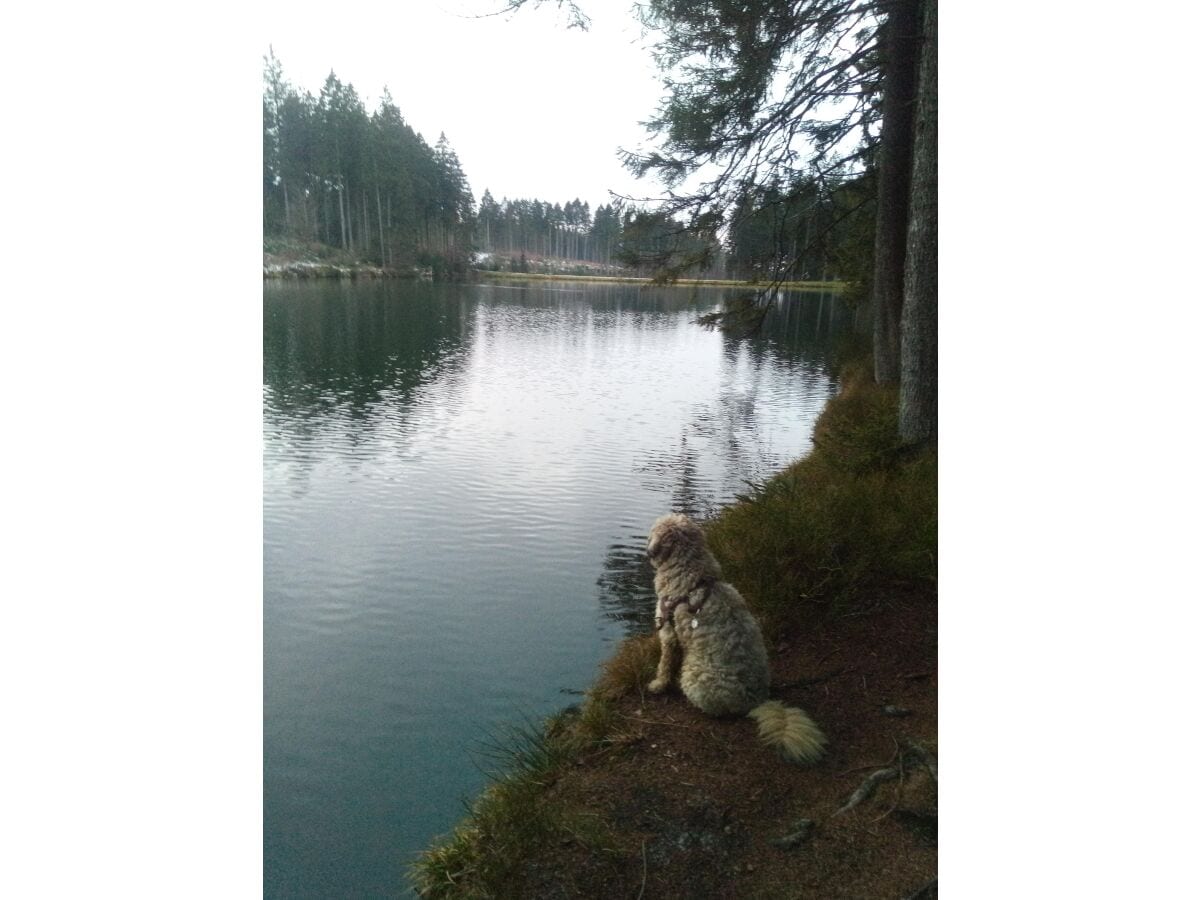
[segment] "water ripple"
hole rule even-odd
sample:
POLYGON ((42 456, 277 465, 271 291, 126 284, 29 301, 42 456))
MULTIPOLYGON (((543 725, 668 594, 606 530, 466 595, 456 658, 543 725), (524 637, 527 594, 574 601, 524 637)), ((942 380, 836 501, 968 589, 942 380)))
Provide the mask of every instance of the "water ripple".
POLYGON ((648 628, 653 607, 652 575, 644 555, 646 532, 655 518, 671 508, 704 516, 808 448, 814 418, 834 388, 827 356, 839 320, 832 304, 797 300, 779 313, 760 340, 737 340, 690 324, 722 295, 614 286, 557 289, 389 284, 353 286, 298 285, 268 288, 264 324, 264 543, 265 869, 283 883, 339 884, 339 894, 365 893, 383 877, 365 846, 407 855, 458 818, 457 797, 479 786, 468 752, 487 722, 510 721, 517 710, 540 714, 563 705, 562 689, 584 688, 615 637, 648 628))

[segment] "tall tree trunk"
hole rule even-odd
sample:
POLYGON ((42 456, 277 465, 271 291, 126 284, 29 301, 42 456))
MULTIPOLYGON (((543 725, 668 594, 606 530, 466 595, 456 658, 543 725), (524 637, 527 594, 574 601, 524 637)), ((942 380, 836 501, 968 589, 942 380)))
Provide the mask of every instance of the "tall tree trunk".
POLYGON ((339 179, 338 198, 339 221, 341 230, 341 241, 342 249, 347 249, 347 235, 344 196, 344 190, 339 179))
POLYGON ((359 218, 359 228, 360 244, 362 248, 362 255, 365 255, 370 246, 369 223, 369 215, 367 204, 366 191, 361 189, 359 210, 355 211, 359 218))
POLYGON ((937 430, 937 0, 924 0, 924 43, 922 47, 916 116, 911 205, 904 284, 904 304, 901 322, 901 371, 899 429, 902 442, 908 444, 936 440, 937 430))
POLYGON ((903 302, 904 272, 911 176, 914 106, 920 43, 920 0, 896 0, 884 25, 883 96, 873 289, 875 378, 878 383, 896 383, 900 376, 900 321, 903 302))
POLYGON ((379 227, 380 259, 380 265, 385 268, 388 265, 386 255, 384 236, 384 224, 380 192, 378 183, 376 183, 375 188, 378 221, 379 227))

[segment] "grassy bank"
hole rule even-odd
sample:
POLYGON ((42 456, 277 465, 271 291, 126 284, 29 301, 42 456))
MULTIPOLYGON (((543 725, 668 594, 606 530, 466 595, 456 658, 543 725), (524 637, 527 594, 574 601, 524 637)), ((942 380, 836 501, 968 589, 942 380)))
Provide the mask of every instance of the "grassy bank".
POLYGON ((775 693, 792 703, 795 693, 835 740, 828 764, 804 772, 765 755, 745 723, 706 719, 678 698, 651 698, 643 694, 658 658, 657 639, 649 633, 624 640, 579 705, 542 723, 515 728, 493 742, 497 774, 455 831, 423 854, 411 870, 414 888, 427 897, 641 896, 698 895, 780 896, 781 885, 806 885, 814 896, 887 896, 874 890, 921 887, 937 864, 927 836, 931 814, 936 836, 936 797, 912 798, 927 787, 901 774, 886 828, 837 815, 846 786, 832 771, 878 761, 904 742, 936 745, 935 651, 931 637, 936 617, 936 452, 904 453, 895 444, 897 392, 874 385, 863 367, 851 368, 818 423, 811 453, 705 524, 714 551, 763 624, 770 645, 775 693), (778 850, 801 805, 805 821, 820 823, 807 858, 778 850), (908 718, 879 719, 880 703, 901 699, 908 718), (813 673, 818 654, 821 661, 846 659, 847 666, 823 675, 813 673), (879 655, 887 665, 856 663, 879 655), (880 869, 879 858, 902 861, 880 869), (821 683, 824 696, 807 686, 821 683))
POLYGON ((759 487, 743 502, 727 508, 706 527, 710 544, 723 565, 726 578, 738 586, 768 632, 816 616, 864 610, 881 594, 896 590, 934 593, 936 585, 936 453, 928 450, 912 456, 897 446, 897 395, 895 389, 875 386, 866 365, 857 365, 843 373, 843 389, 822 414, 815 429, 813 451, 759 487))

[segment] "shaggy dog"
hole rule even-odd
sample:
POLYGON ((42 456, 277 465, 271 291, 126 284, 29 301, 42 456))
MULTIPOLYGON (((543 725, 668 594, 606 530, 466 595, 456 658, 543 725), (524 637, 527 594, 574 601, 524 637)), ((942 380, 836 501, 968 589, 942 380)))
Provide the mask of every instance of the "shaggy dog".
POLYGON ((711 716, 748 715, 757 720, 760 738, 794 762, 813 762, 821 755, 827 740, 815 723, 802 711, 768 699, 769 666, 761 629, 735 587, 721 580, 720 565, 707 549, 702 529, 684 515, 672 514, 657 519, 649 535, 647 553, 655 572, 657 604, 655 621, 662 649, 656 676, 648 688, 654 694, 665 690, 673 683, 677 669, 679 685, 689 702, 711 716))

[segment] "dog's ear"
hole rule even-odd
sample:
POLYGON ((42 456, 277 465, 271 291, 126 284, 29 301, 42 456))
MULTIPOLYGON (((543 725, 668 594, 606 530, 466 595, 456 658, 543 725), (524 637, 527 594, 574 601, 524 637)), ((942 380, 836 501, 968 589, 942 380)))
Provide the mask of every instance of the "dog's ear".
POLYGON ((669 557, 677 547, 681 536, 678 528, 674 522, 664 521, 658 523, 652 528, 647 550, 647 555, 652 562, 660 561, 669 557))
POLYGON ((647 557, 653 562, 660 560, 665 554, 665 547, 663 541, 661 530, 657 529, 651 533, 647 548, 647 557))

